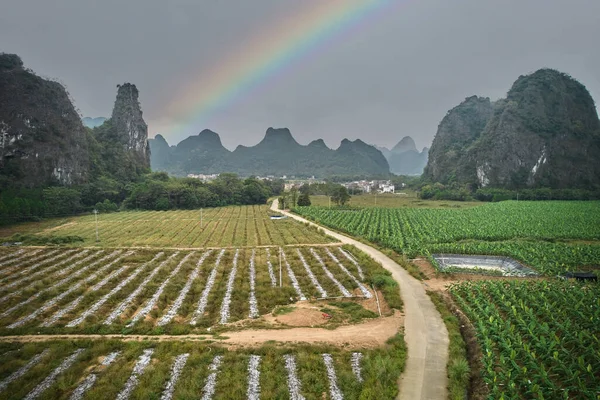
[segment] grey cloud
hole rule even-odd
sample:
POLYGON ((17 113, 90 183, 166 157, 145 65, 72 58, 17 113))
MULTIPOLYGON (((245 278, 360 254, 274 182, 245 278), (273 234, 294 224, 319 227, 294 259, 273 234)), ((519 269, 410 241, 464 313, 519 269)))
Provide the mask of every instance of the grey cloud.
POLYGON ((448 110, 470 95, 477 94, 495 99, 503 96, 517 77, 543 67, 552 67, 568 73, 586 85, 596 100, 600 97, 600 54, 598 50, 600 2, 596 0, 431 0, 417 1, 395 0, 380 18, 368 18, 284 69, 273 79, 262 83, 213 117, 205 126, 191 126, 176 135, 174 127, 178 120, 167 112, 170 102, 214 63, 225 58, 256 32, 267 30, 282 18, 288 18, 317 0, 188 1, 131 0, 127 1, 35 0, 3 0, 0 16, 0 51, 20 54, 26 65, 42 75, 58 78, 65 83, 83 114, 89 116, 109 116, 117 84, 127 81, 135 83, 140 90, 143 109, 152 134, 161 133, 172 143, 207 127, 219 132, 227 148, 259 142, 268 126, 288 126, 301 143, 323 137, 329 146, 336 148, 342 138, 360 138, 368 142, 391 146, 405 135, 413 135, 419 147, 429 146, 438 124, 448 110))

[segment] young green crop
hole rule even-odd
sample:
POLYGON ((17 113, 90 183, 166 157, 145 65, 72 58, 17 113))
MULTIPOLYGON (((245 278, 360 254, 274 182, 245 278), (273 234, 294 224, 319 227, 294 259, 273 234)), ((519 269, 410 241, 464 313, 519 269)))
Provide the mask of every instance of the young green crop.
POLYGON ((491 281, 487 282, 468 282, 451 287, 450 291, 458 305, 463 309, 475 327, 482 354, 483 378, 489 390, 489 399, 529 398, 594 399, 600 392, 600 360, 598 330, 600 326, 600 286, 596 284, 586 285, 564 281, 491 281))
POLYGON ((316 207, 302 207, 295 209, 299 214, 341 231, 357 236, 412 257, 439 252, 452 253, 505 255, 516 258, 534 267, 543 273, 554 275, 565 270, 600 265, 600 202, 516 202, 512 201, 456 210, 436 209, 410 209, 368 208, 356 210, 332 210, 316 207))

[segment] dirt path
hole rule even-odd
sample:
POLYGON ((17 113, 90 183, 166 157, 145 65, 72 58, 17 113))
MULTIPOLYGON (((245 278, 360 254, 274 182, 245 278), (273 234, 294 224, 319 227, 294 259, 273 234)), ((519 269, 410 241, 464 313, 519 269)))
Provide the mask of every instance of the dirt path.
POLYGON ((370 320, 364 323, 339 327, 335 329, 313 328, 292 328, 279 330, 271 329, 235 331, 222 333, 218 336, 226 339, 220 339, 211 335, 125 335, 117 334, 99 335, 73 334, 1 336, 0 342, 40 342, 56 340, 103 340, 110 339, 126 341, 203 341, 212 340, 233 346, 250 347, 255 347, 274 340, 285 343, 320 343, 338 346, 375 347, 383 345, 387 339, 395 334, 402 327, 403 318, 401 312, 397 312, 392 316, 370 320))
POLYGON ((426 399, 431 400, 447 398, 447 376, 446 367, 448 359, 448 348, 449 340, 447 330, 439 314, 427 294, 421 282, 409 275, 409 273, 388 257, 374 248, 351 238, 330 230, 289 212, 278 210, 278 199, 272 202, 272 209, 297 220, 320 228, 328 235, 345 243, 353 245, 370 256, 391 272, 394 279, 399 283, 401 295, 404 304, 405 334, 408 350, 408 357, 405 370, 399 381, 399 399, 406 400, 426 399))

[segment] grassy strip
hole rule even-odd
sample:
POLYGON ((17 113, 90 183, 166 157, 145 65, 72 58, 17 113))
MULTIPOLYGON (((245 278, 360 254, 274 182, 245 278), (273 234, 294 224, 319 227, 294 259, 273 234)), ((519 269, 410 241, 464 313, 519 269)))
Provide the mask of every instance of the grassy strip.
POLYGON ((459 319, 450 311, 445 302, 443 295, 437 292, 431 291, 427 291, 428 294, 432 300, 441 316, 448 330, 450 342, 449 345, 449 357, 447 367, 447 372, 449 380, 448 389, 449 400, 463 400, 467 392, 471 373, 469 363, 467 357, 467 349, 466 344, 461 334, 459 319))
POLYGON ((343 249, 350 253, 363 268, 365 275, 365 282, 370 286, 372 285, 383 293, 385 299, 390 307, 401 311, 403 307, 403 303, 400 294, 398 283, 392 278, 391 273, 385 269, 378 263, 352 245, 344 245, 343 249))

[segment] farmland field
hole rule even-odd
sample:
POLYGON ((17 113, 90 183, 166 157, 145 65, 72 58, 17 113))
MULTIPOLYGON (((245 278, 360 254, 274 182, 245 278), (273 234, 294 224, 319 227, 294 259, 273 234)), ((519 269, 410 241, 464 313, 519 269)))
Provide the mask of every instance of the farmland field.
POLYGON ((270 212, 267 205, 255 206, 235 206, 198 210, 158 211, 132 211, 104 214, 98 214, 98 231, 99 241, 96 243, 96 227, 94 215, 54 219, 38 223, 27 223, 0 229, 0 238, 17 233, 47 236, 81 236, 84 240, 83 245, 107 247, 125 247, 132 246, 196 248, 209 247, 281 245, 326 243, 332 241, 316 231, 289 219, 277 220, 270 220, 270 212))
POLYGON ((600 202, 514 202, 491 203, 477 207, 453 210, 435 209, 398 209, 368 208, 357 210, 332 210, 322 207, 301 207, 296 209, 297 213, 333 228, 376 243, 412 257, 434 253, 489 254, 511 256, 535 268, 543 273, 552 275, 568 269, 594 268, 600 266, 600 202))
POLYGON ((252 349, 231 351, 208 343, 184 342, 69 341, 33 343, 0 343, 0 352, 3 361, 0 365, 0 398, 15 399, 40 397, 50 399, 127 399, 173 398, 178 399, 200 398, 205 399, 267 399, 284 398, 331 399, 393 398, 397 390, 396 381, 402 369, 406 352, 401 336, 396 336, 384 347, 377 349, 343 349, 319 346, 265 346, 252 349))
POLYGON ((482 378, 489 391, 489 399, 537 398, 542 399, 596 399, 600 394, 600 288, 598 284, 585 285, 562 281, 507 282, 490 281, 474 283, 464 283, 451 287, 450 291, 456 302, 465 312, 477 330, 477 338, 482 352, 481 367, 482 378))
MULTIPOLYGON (((275 307, 301 300, 320 298, 344 298, 350 301, 373 297, 370 284, 387 273, 379 265, 354 250, 337 246, 319 247, 304 246, 300 247, 286 247, 192 250, 101 249, 79 248, 2 248, 0 254, 0 333, 7 335, 30 333, 131 333, 174 334, 206 332, 206 328, 217 327, 244 320, 261 323, 259 317, 272 311, 275 307)), ((401 308, 397 287, 380 287, 392 307, 401 308)))
MULTIPOLYGON (((416 192, 409 190, 401 190, 394 194, 389 193, 381 194, 367 194, 353 195, 347 204, 347 206, 355 208, 373 207, 392 208, 465 208, 481 205, 485 203, 475 201, 471 202, 461 201, 444 201, 424 200, 419 198, 416 192)), ((321 195, 314 195, 310 197, 313 206, 329 207, 329 196, 321 195)), ((335 207, 335 204, 331 203, 331 207, 335 207)))

